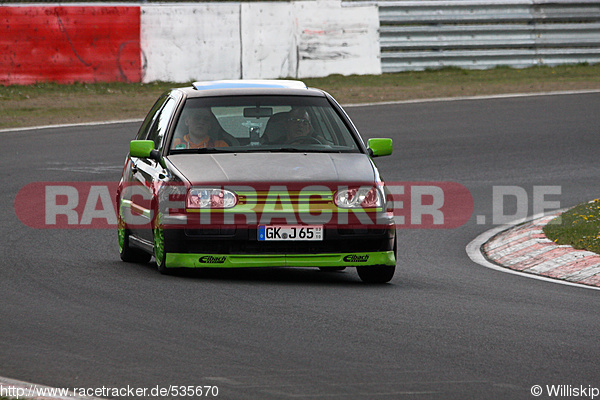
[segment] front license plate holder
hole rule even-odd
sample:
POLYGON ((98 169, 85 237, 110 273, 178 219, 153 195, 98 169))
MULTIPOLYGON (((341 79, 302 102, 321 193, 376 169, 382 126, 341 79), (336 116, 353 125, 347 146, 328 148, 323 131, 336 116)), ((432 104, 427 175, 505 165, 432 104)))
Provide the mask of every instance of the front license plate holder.
POLYGON ((323 225, 260 225, 258 228, 258 241, 323 241, 323 225))

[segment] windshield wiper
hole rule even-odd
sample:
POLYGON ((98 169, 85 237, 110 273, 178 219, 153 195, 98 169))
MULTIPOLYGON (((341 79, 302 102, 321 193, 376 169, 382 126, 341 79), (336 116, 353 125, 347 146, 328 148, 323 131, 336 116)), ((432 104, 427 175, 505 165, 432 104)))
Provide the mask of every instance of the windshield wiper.
POLYGON ((292 147, 286 146, 288 147, 280 147, 267 149, 271 152, 305 152, 308 150, 296 147, 292 147))
POLYGON ((309 150, 295 147, 279 147, 257 146, 251 146, 247 147, 238 147, 236 152, 241 153, 253 153, 266 152, 270 153, 283 152, 302 152, 313 151, 309 150))
POLYGON ((223 152, 227 153, 232 152, 237 152, 237 150, 233 150, 228 148, 229 147, 221 147, 217 148, 213 147, 204 147, 206 148, 191 149, 195 152, 200 154, 203 153, 216 153, 223 152))
POLYGON ((230 153, 237 152, 240 150, 231 149, 227 147, 221 147, 217 148, 211 147, 206 148, 190 149, 172 149, 169 154, 197 154, 220 153, 230 153))
POLYGON ((314 153, 337 153, 350 152, 353 150, 345 148, 345 149, 326 147, 328 148, 315 148, 313 147, 309 148, 287 147, 282 147, 278 148, 269 149, 269 151, 274 152, 291 152, 314 153))

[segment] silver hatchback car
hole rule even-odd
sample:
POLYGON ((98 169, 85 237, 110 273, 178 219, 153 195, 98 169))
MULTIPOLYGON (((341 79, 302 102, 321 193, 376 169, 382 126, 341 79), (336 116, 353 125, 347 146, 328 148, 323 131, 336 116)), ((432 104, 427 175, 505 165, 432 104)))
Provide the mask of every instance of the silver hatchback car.
POLYGON ((149 262, 153 255, 160 273, 171 273, 180 268, 305 267, 317 267, 325 271, 356 267, 359 276, 364 282, 381 283, 390 281, 394 275, 396 262, 396 232, 392 214, 391 200, 372 158, 392 154, 392 139, 370 139, 366 145, 347 115, 336 101, 324 91, 307 87, 300 81, 240 81, 195 82, 191 87, 173 89, 161 95, 143 122, 135 140, 131 141, 117 195, 119 256, 126 262, 149 262))

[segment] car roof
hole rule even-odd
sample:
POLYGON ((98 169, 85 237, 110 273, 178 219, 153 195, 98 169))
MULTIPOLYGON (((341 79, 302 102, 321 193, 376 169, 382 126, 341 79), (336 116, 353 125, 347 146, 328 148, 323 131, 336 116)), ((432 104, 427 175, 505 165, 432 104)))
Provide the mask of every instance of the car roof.
POLYGON ((312 96, 325 97, 325 93, 319 89, 309 88, 301 81, 289 80, 219 80, 215 81, 202 81, 194 82, 192 86, 183 88, 175 89, 182 91, 189 98, 200 97, 254 95, 283 95, 312 96))
POLYGON ((216 81, 198 81, 193 83, 193 87, 197 90, 226 89, 259 88, 286 88, 307 89, 307 86, 303 82, 294 80, 220 80, 216 81))

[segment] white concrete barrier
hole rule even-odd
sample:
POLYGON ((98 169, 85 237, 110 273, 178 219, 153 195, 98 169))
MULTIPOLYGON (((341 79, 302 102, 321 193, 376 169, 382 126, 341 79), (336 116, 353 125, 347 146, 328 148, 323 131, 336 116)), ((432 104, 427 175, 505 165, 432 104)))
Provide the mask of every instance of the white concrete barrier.
POLYGON ((332 74, 381 74, 381 69, 378 30, 380 26, 377 5, 362 5, 358 7, 344 7, 339 1, 302 1, 287 3, 270 2, 244 3, 181 3, 174 5, 141 5, 141 44, 144 82, 161 81, 187 82, 191 80, 320 77, 332 74))
POLYGON ((339 1, 304 1, 291 3, 294 9, 293 14, 297 20, 297 38, 298 66, 295 77, 320 77, 335 74, 381 74, 379 35, 379 21, 378 10, 377 6, 342 7, 339 1))
POLYGON ((240 3, 191 3, 172 5, 141 5, 141 33, 140 40, 142 56, 143 82, 163 81, 186 82, 199 79, 204 80, 221 79, 225 77, 239 77, 242 69, 240 59, 241 46, 240 35, 240 3))
POLYGON ((242 58, 242 69, 236 78, 256 79, 261 78, 295 77, 297 68, 296 33, 296 23, 293 13, 293 7, 288 3, 271 2, 273 3, 242 3, 241 12, 241 36, 242 58))

